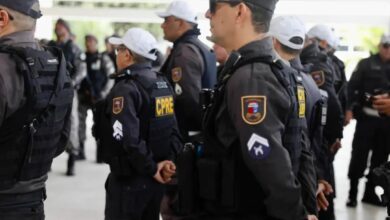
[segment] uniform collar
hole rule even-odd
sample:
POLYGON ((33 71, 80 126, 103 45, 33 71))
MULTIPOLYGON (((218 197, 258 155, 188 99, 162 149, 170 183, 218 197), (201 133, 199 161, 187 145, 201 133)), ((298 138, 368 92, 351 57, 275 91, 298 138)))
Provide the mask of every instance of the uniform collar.
POLYGON ((34 38, 34 31, 22 31, 20 32, 15 32, 8 35, 4 36, 0 38, 0 44, 10 45, 19 46, 27 46, 32 47, 32 44, 35 44, 36 42, 34 38))
POLYGON ((116 74, 116 78, 121 78, 131 76, 137 76, 141 75, 138 73, 143 72, 151 72, 149 71, 143 71, 146 70, 151 70, 152 68, 151 63, 149 62, 145 62, 147 63, 142 63, 134 64, 130 66, 129 66, 123 70, 117 75, 116 74))
POLYGON ((193 28, 195 29, 191 29, 186 32, 180 37, 175 41, 173 42, 174 44, 175 45, 179 43, 184 41, 189 38, 197 38, 200 34, 200 30, 197 28, 193 28))
POLYGON ((238 51, 244 58, 247 57, 267 57, 272 56, 273 61, 276 57, 276 53, 273 49, 272 40, 270 37, 266 37, 260 40, 253 41, 245 45, 238 50, 238 51))
POLYGON ((302 64, 299 56, 296 57, 292 60, 290 61, 291 67, 292 67, 297 70, 302 71, 304 70, 304 68, 302 64))

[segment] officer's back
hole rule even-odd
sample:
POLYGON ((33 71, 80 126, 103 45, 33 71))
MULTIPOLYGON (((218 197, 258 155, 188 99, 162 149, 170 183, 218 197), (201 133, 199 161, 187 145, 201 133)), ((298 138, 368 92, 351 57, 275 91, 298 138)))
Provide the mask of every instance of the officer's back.
POLYGON ((0 219, 16 219, 20 220, 27 219, 44 219, 43 202, 46 197, 45 192, 45 183, 53 158, 62 152, 68 140, 69 128, 69 117, 73 95, 69 74, 66 70, 66 65, 61 51, 53 48, 41 48, 34 39, 36 19, 40 17, 39 4, 37 0, 29 0, 25 1, 0 1, 1 20, 0 37, 0 63, 2 67, 0 74, 0 161, 1 165, 0 174, 0 219))

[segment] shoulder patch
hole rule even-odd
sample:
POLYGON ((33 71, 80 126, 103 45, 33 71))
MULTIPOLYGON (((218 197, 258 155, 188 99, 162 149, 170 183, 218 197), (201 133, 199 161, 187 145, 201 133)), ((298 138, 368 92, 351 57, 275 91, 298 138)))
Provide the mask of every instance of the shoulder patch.
POLYGON ((156 102, 155 111, 155 116, 158 117, 169 116, 174 115, 174 107, 173 96, 164 96, 162 97, 157 97, 155 101, 156 102))
POLYGON ((173 68, 171 71, 171 73, 172 81, 176 83, 180 81, 182 78, 182 68, 180 67, 175 67, 177 68, 173 68))
POLYGON ((264 119, 266 115, 266 105, 267 97, 265 96, 245 96, 241 97, 242 118, 244 122, 250 125, 255 125, 261 123, 264 119))
POLYGON ((115 114, 118 114, 122 112, 124 104, 124 98, 122 97, 115 97, 113 100, 112 112, 115 114))
POLYGON ((269 143, 267 139, 258 135, 254 133, 253 133, 247 143, 248 150, 250 157, 251 157, 256 160, 261 160, 267 158, 271 150, 269 143))
POLYGON ((316 82, 317 86, 322 86, 325 82, 325 75, 323 71, 317 71, 310 73, 310 74, 315 82, 316 82))

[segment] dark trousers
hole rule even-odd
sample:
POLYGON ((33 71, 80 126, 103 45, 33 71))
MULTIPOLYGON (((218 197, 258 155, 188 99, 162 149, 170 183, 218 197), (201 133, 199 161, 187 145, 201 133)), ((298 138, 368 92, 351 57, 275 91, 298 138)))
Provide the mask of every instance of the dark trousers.
POLYGON ((390 121, 386 119, 378 118, 366 118, 358 121, 356 127, 353 141, 352 146, 352 152, 351 159, 349 167, 348 177, 352 180, 357 180, 362 177, 363 177, 365 169, 367 168, 367 163, 369 151, 372 150, 372 154, 370 164, 370 172, 376 167, 387 161, 388 157, 389 143, 389 139, 390 121))
POLYGON ((319 211, 318 219, 321 220, 335 220, 334 205, 334 196, 332 195, 326 197, 329 203, 329 205, 326 211, 320 210, 322 211, 319 211))
POLYGON ((45 220, 44 210, 44 206, 43 202, 46 197, 44 190, 39 190, 34 192, 29 193, 17 194, 0 194, 0 219, 3 220, 45 220))
POLYGON ((125 180, 123 179, 119 179, 111 173, 107 179, 105 186, 106 190, 105 220, 159 220, 160 205, 164 191, 164 186, 158 183, 150 177, 139 177, 125 180))

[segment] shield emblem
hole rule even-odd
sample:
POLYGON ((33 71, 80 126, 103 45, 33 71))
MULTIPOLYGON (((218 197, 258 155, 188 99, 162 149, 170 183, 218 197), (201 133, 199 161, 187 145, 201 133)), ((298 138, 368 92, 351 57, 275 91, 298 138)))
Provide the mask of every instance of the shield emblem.
POLYGON ((112 110, 114 114, 118 114, 122 112, 124 104, 124 98, 122 97, 117 97, 113 99, 113 110, 112 110))
POLYGON ((173 81, 175 83, 179 82, 182 78, 182 71, 181 67, 175 67, 177 68, 173 68, 171 71, 172 82, 173 81))
POLYGON ((261 123, 264 119, 266 115, 266 96, 245 96, 241 98, 242 112, 242 117, 245 123, 249 124, 250 125, 255 125, 261 123))
POLYGON ((310 74, 315 82, 316 82, 317 86, 322 86, 325 82, 325 76, 323 71, 317 71, 310 73, 310 74))

